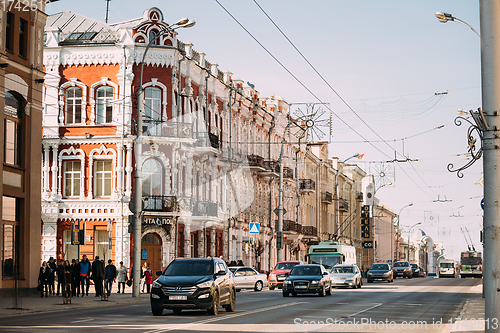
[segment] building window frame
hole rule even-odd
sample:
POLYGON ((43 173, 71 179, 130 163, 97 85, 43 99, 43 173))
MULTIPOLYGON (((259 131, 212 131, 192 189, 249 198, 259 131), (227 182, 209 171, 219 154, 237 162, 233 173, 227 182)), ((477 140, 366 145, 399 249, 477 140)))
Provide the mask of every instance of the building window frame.
POLYGON ((81 195, 80 190, 81 192, 81 181, 82 183, 81 175, 82 173, 81 162, 77 160, 66 160, 63 164, 63 169, 64 189, 63 198, 79 198, 81 195))
POLYGON ((14 28, 15 16, 12 12, 8 11, 6 15, 6 22, 5 47, 8 52, 13 53, 14 53, 14 28))
POLYGON ((113 186, 113 161, 109 159, 101 159, 94 162, 95 165, 94 170, 94 192, 95 190, 94 198, 107 198, 112 196, 113 186), (107 166, 109 166, 109 170, 105 170, 107 166), (109 183, 109 185, 106 185, 107 180, 109 183))
MULTIPOLYGON (((63 168, 63 162, 79 160, 80 162, 80 186, 79 199, 84 199, 84 191, 85 177, 84 173, 85 165, 85 152, 81 149, 75 149, 72 145, 70 148, 61 150, 59 154, 58 161, 59 178, 58 189, 58 196, 63 197, 62 189, 64 184, 63 185, 64 172, 65 168, 63 168)), ((74 196, 70 198, 75 198, 74 196)))
POLYGON ((2 278, 5 279, 19 278, 20 260, 21 258, 19 244, 21 213, 21 200, 22 199, 8 196, 2 196, 2 246, 1 251, 2 259, 2 278), (9 259, 9 263, 5 262, 9 259))
POLYGON ((19 48, 18 52, 21 57, 26 59, 28 56, 28 50, 29 30, 29 26, 28 21, 24 20, 25 19, 20 18, 19 23, 19 38, 18 42, 19 44, 18 48, 19 48))
POLYGON ((87 97, 87 86, 81 82, 78 82, 76 78, 72 78, 60 86, 61 94, 62 98, 64 98, 64 102, 61 98, 65 105, 64 110, 64 124, 70 126, 74 125, 78 126, 85 125, 87 119, 86 115, 87 97), (68 117, 68 105, 69 107, 68 98, 68 88, 81 88, 81 97, 77 99, 81 99, 80 106, 80 118, 81 118, 79 123, 74 122, 70 124, 68 117))
POLYGON ((103 77, 101 80, 91 85, 90 90, 90 102, 91 106, 90 121, 90 125, 97 125, 101 126, 112 125, 114 120, 116 110, 115 110, 117 103, 115 103, 118 99, 119 90, 119 86, 111 81, 107 77, 103 77), (103 86, 114 89, 110 97, 106 92, 104 96, 98 96, 98 90, 104 90, 103 86), (101 119, 100 113, 103 113, 104 119, 101 119))
POLYGON ((10 165, 17 167, 22 167, 22 158, 23 118, 23 111, 24 99, 20 97, 14 91, 8 91, 5 96, 4 115, 4 163, 10 165))
POLYGON ((116 181, 116 160, 117 152, 112 148, 107 148, 103 145, 100 147, 92 150, 89 155, 89 175, 90 179, 89 184, 93 184, 89 187, 88 198, 101 197, 96 195, 97 191, 96 190, 97 183, 94 178, 96 178, 95 167, 95 160, 111 160, 111 196, 101 196, 104 197, 109 197, 113 199, 117 196, 116 181))

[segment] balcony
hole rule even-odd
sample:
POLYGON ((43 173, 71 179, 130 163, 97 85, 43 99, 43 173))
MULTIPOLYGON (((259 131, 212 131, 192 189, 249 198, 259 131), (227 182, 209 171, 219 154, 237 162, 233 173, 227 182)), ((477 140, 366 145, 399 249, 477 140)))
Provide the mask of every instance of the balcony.
POLYGON ((143 136, 160 137, 192 139, 192 123, 186 123, 167 121, 144 119, 143 122, 143 136))
POLYGON ((264 161, 265 170, 260 172, 259 173, 260 176, 265 177, 278 177, 279 175, 279 164, 277 161, 271 160, 268 160, 264 161))
MULTIPOLYGON (((283 178, 291 179, 295 178, 293 176, 293 169, 292 169, 288 167, 283 167, 283 178)), ((279 171, 279 164, 278 166, 278 173, 279 171)))
POLYGON ((219 153, 219 137, 211 133, 203 132, 198 132, 195 136, 197 140, 195 143, 194 154, 198 155, 215 154, 219 153))
POLYGON ((303 226, 302 229, 302 233, 306 236, 312 236, 316 237, 317 235, 317 228, 312 226, 303 226))
MULTIPOLYGON (((290 220, 283 220, 283 224, 282 229, 284 232, 289 232, 302 233, 302 226, 298 223, 294 221, 290 220)), ((276 225, 276 230, 278 221, 275 221, 276 225)))
POLYGON ((253 171, 265 171, 266 169, 266 167, 264 162, 264 158, 258 155, 249 155, 247 156, 249 168, 253 171))
POLYGON ((315 191, 315 181, 314 181, 310 179, 300 179, 299 182, 299 191, 302 193, 314 193, 315 191))
POLYGON ((193 216, 201 216, 214 217, 218 216, 218 207, 217 203, 210 202, 206 201, 195 201, 193 207, 193 216))
POLYGON ((363 202, 364 198, 363 197, 363 192, 357 192, 356 195, 356 201, 363 202))
POLYGON ((142 196, 142 206, 144 211, 155 212, 159 212, 174 213, 179 211, 179 206, 177 201, 177 197, 173 196, 142 196))
POLYGON ((347 212, 349 208, 349 204, 348 204, 347 200, 340 198, 339 199, 339 211, 347 212))
POLYGON ((333 197, 331 192, 326 191, 321 193, 321 202, 327 204, 331 204, 333 201, 333 197))

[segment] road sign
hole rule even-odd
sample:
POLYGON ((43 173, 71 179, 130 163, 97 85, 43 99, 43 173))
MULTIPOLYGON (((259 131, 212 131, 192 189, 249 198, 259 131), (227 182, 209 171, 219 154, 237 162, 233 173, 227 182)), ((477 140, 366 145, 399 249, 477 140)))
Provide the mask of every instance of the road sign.
POLYGON ((260 224, 261 223, 255 222, 251 222, 250 224, 250 228, 249 233, 252 234, 259 234, 260 224))
MULTIPOLYGON (((278 216, 279 214, 279 210, 277 207, 276 209, 272 211, 278 216)), ((283 214, 284 216, 287 212, 285 208, 283 208, 283 214)))
POLYGON ((387 263, 390 265, 392 265, 392 260, 387 260, 387 263))
POLYGON ((484 211, 484 198, 482 198, 481 203, 481 207, 484 211))

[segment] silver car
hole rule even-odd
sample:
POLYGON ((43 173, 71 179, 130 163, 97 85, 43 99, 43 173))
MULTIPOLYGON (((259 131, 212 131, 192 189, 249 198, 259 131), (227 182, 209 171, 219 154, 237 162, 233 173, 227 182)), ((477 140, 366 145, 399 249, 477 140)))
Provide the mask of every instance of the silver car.
POLYGON ((361 288, 362 284, 362 278, 361 273, 359 269, 356 265, 343 265, 339 264, 334 266, 330 271, 330 275, 332 286, 339 287, 341 286, 355 288, 361 288))
POLYGON ((261 291, 264 287, 268 287, 268 282, 266 274, 262 274, 258 272, 254 269, 250 267, 236 266, 232 267, 229 267, 234 276, 234 280, 236 291, 240 291, 242 289, 253 289, 256 291, 261 291))

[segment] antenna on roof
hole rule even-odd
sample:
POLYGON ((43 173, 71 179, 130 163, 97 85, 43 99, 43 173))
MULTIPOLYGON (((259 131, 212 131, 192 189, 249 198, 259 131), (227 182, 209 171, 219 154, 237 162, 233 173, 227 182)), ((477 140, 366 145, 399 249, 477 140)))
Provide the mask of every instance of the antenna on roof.
POLYGON ((109 6, 109 2, 112 0, 104 0, 107 2, 106 9, 105 23, 108 23, 109 6))

